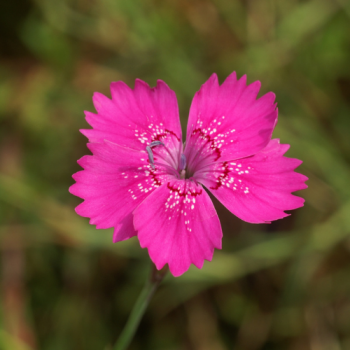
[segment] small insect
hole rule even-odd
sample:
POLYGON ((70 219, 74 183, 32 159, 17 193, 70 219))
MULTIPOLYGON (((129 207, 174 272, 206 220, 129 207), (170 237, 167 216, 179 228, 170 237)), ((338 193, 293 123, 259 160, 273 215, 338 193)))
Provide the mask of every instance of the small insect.
POLYGON ((153 170, 155 169, 154 164, 154 158, 153 154, 152 147, 155 147, 161 145, 165 146, 163 142, 159 141, 152 141, 149 146, 146 147, 146 150, 148 154, 148 158, 150 163, 153 170))

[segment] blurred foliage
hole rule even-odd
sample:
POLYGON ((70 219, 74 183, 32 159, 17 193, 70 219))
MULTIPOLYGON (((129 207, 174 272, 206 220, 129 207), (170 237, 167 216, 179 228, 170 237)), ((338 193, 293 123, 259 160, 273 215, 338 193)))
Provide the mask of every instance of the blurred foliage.
POLYGON ((85 139, 77 130, 87 127, 82 110, 94 111, 90 97, 95 90, 108 95, 110 81, 123 80, 132 86, 135 79, 140 78, 154 85, 157 79, 165 80, 178 96, 182 121, 185 127, 192 96, 213 72, 217 72, 221 81, 235 69, 240 77, 247 72, 249 81, 262 80, 262 92, 275 91, 279 105, 280 117, 274 136, 291 145, 288 155, 305 161, 298 171, 307 174, 309 188, 299 194, 306 199, 306 205, 287 218, 268 225, 251 225, 240 221, 215 200, 224 231, 223 250, 215 252, 213 262, 206 262, 202 270, 194 268, 179 278, 168 276, 152 302, 130 349, 243 349, 337 350, 350 348, 350 65, 350 2, 346 0, 60 0, 18 0, 0 2, 0 209, 1 256, 0 349, 15 350, 104 349, 115 341, 123 326, 150 268, 147 252, 141 249, 136 239, 112 245, 112 230, 99 231, 75 214, 74 207, 81 201, 68 193, 72 174, 80 169, 75 161, 88 152, 85 139))

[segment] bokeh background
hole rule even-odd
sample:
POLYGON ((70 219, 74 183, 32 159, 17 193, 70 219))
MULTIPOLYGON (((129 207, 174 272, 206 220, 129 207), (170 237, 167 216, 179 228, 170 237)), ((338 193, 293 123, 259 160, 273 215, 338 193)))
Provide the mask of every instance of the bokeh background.
POLYGON ((202 270, 192 268, 178 279, 168 275, 152 301, 130 349, 259 350, 329 350, 350 349, 350 2, 346 0, 149 0, 9 0, 0 2, 0 281, 0 349, 11 350, 107 349, 117 338, 150 270, 150 262, 146 251, 140 248, 137 239, 112 244, 112 230, 97 230, 73 211, 81 200, 67 193, 73 181, 70 175, 80 169, 75 160, 88 153, 85 139, 77 130, 86 127, 83 110, 94 111, 91 99, 94 90, 109 95, 110 81, 122 80, 132 86, 137 77, 154 86, 157 79, 165 80, 178 96, 182 122, 185 126, 192 96, 214 71, 222 80, 235 69, 239 76, 248 73, 248 82, 262 81, 261 95, 270 90, 276 92, 280 116, 274 135, 292 146, 286 155, 304 160, 298 171, 309 176, 308 189, 298 193, 306 199, 306 205, 287 218, 268 225, 250 225, 239 220, 215 201, 224 231, 223 251, 216 251, 212 262, 206 262, 202 270))

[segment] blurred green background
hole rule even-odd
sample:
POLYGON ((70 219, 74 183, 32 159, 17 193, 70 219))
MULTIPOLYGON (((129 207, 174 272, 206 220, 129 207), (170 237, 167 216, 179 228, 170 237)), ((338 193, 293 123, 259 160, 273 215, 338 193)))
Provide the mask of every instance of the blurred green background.
POLYGON ((149 258, 136 239, 116 244, 112 244, 112 230, 97 230, 75 214, 74 208, 81 200, 67 193, 73 181, 71 175, 80 169, 75 160, 88 153, 85 139, 77 130, 86 127, 83 110, 94 111, 91 99, 94 90, 109 95, 110 81, 123 80, 131 86, 138 77, 153 85, 160 79, 165 80, 178 96, 182 122, 185 126, 192 96, 213 72, 217 72, 221 81, 235 69, 239 76, 248 73, 248 81, 262 80, 262 92, 276 92, 280 115, 274 135, 292 146, 287 155, 305 161, 298 171, 307 175, 309 188, 298 194, 306 199, 306 205, 287 218, 268 225, 253 225, 241 222, 215 200, 224 231, 223 250, 215 252, 213 262, 206 262, 202 270, 192 268, 178 279, 168 275, 152 301, 130 349, 255 350, 259 349, 326 350, 350 349, 350 15, 350 2, 346 0, 61 0, 7 0, 0 3, 0 235, 1 241, 0 350, 50 350, 105 349, 116 340, 150 270, 149 258))

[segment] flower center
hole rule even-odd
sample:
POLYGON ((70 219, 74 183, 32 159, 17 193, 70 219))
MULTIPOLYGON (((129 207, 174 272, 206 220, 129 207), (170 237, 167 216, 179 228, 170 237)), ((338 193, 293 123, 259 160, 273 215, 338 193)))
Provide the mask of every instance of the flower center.
MULTIPOLYGON (((177 152, 171 152, 167 146, 163 142, 159 141, 152 141, 146 148, 147 153, 149 162, 152 169, 155 170, 155 164, 159 167, 166 168, 168 172, 173 173, 177 178, 184 179, 188 179, 190 174, 187 170, 187 160, 185 154, 181 153, 180 159, 178 159, 176 153, 177 152), (164 149, 162 151, 169 155, 168 161, 162 162, 157 161, 157 158, 154 157, 153 149, 158 146, 160 146, 164 149), (178 160, 176 162, 176 157, 178 160), (169 164, 170 158, 171 160, 169 164)), ((161 154, 157 151, 156 155, 157 157, 161 154)), ((161 160, 165 160, 164 158, 161 160)))

